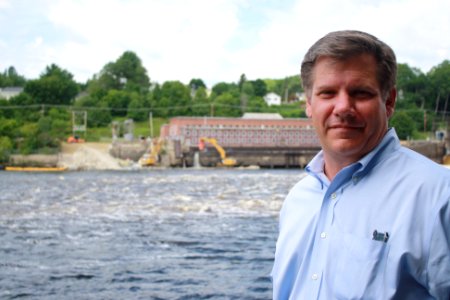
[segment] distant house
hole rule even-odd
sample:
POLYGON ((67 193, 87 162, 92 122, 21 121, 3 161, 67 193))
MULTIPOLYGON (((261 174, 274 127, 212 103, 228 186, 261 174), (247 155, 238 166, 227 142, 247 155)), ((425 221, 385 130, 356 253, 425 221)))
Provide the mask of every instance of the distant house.
POLYGON ((278 94, 271 92, 270 92, 263 97, 265 101, 269 106, 274 105, 280 105, 281 103, 281 96, 278 95, 278 94))
POLYGON ((5 88, 0 88, 0 98, 8 100, 11 98, 16 96, 23 92, 23 87, 3 87, 5 88))

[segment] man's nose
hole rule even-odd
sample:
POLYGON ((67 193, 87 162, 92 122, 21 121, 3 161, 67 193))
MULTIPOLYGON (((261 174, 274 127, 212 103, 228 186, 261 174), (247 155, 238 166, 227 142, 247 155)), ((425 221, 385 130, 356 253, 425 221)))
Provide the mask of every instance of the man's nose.
POLYGON ((348 93, 344 92, 340 92, 335 99, 334 112, 339 115, 345 115, 350 113, 350 114, 354 112, 354 104, 351 97, 348 93))

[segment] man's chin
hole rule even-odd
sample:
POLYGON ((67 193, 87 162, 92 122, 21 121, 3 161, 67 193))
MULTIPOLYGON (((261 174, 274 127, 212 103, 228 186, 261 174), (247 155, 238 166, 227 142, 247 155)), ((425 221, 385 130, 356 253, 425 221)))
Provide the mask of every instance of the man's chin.
POLYGON ((340 127, 338 128, 330 128, 328 131, 328 135, 332 137, 330 138, 337 139, 343 139, 341 140, 353 139, 357 138, 363 134, 364 130, 363 128, 355 127, 356 128, 340 127))
POLYGON ((362 147, 361 142, 357 140, 354 138, 348 138, 344 139, 340 139, 333 141, 330 145, 330 149, 332 152, 339 153, 343 155, 353 155, 358 153, 362 147))

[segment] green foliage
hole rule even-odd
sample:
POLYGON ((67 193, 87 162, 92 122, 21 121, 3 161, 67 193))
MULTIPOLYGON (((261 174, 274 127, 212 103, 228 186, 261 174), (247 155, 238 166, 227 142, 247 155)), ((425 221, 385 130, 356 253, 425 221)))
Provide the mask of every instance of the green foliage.
POLYGON ((26 81, 25 77, 22 76, 17 73, 16 69, 12 66, 11 66, 5 70, 3 74, 0 74, 0 87, 22 87, 25 85, 26 81))
POLYGON ((242 91, 243 86, 247 81, 247 79, 245 74, 241 74, 240 78, 238 82, 238 88, 241 93, 242 91))
POLYGON ((206 86, 202 79, 194 78, 193 80, 192 78, 188 85, 189 87, 195 91, 196 91, 200 88, 202 88, 206 89, 206 86))
POLYGON ((6 136, 0 136, 0 163, 3 163, 8 162, 9 158, 10 155, 13 149, 13 144, 10 138, 6 136))
POLYGON ((239 89, 237 85, 233 83, 219 82, 221 83, 218 83, 212 87, 212 93, 211 97, 214 98, 221 95, 225 93, 229 93, 237 96, 238 94, 239 96, 239 89))
POLYGON ((155 104, 158 109, 154 109, 157 115, 163 117, 178 115, 191 115, 191 104, 190 88, 178 81, 166 81, 162 86, 160 92, 160 97, 155 104))
POLYGON ((33 99, 28 93, 23 93, 11 98, 9 101, 10 105, 18 107, 24 106, 26 108, 20 110, 16 109, 12 110, 8 110, 8 117, 13 118, 22 122, 35 122, 39 119, 42 114, 43 105, 36 104, 33 99))
POLYGON ((304 90, 301 85, 300 77, 297 75, 293 76, 290 76, 283 79, 268 79, 264 80, 266 84, 268 92, 273 92, 281 96, 285 102, 287 101, 291 101, 296 98, 296 93, 300 93, 304 90))
MULTIPOLYGON (((12 98, 8 101, 0 99, 0 137, 7 137, 14 150, 25 153, 58 147, 58 140, 65 140, 72 131, 71 110, 87 111, 89 139, 97 140, 103 135, 111 136, 110 124, 112 120, 131 118, 138 124, 144 124, 142 128, 136 129, 136 135, 148 135, 148 115, 151 110, 154 120, 165 120, 170 117, 182 115, 239 117, 246 112, 264 112, 279 113, 286 118, 305 117, 305 112, 300 107, 298 102, 293 102, 303 90, 298 74, 280 79, 248 80, 243 73, 235 83, 220 82, 213 86, 209 95, 202 79, 194 78, 186 85, 178 81, 168 81, 160 85, 156 83, 151 84, 147 72, 138 56, 130 51, 126 51, 115 61, 107 63, 98 74, 84 84, 75 83, 72 74, 53 64, 47 67, 39 79, 27 81, 12 66, 0 75, 0 86, 24 86, 24 93, 12 98), (283 105, 268 107, 263 98, 267 92, 274 92, 283 98, 283 105), (68 107, 81 89, 87 96, 77 99, 73 108, 68 107)), ((446 60, 425 74, 419 70, 406 64, 399 64, 397 78, 398 99, 394 116, 390 122, 402 138, 418 136, 418 131, 433 130, 444 124, 444 116, 450 112, 450 62, 446 60)), ((4 138, 1 143, 9 145, 4 138)))
POLYGON ((398 111, 400 112, 396 112, 390 120, 390 126, 395 128, 396 131, 399 138, 405 140, 413 137, 414 132, 416 129, 415 123, 412 117, 405 111, 398 111))
POLYGON ((434 99, 436 99, 435 108, 435 112, 440 112, 444 115, 450 111, 450 106, 448 103, 450 99, 450 60, 446 60, 434 68, 431 69, 428 75, 430 79, 431 84, 435 91, 435 95, 434 99))
POLYGON ((267 103, 266 103, 262 97, 253 97, 248 101, 246 109, 247 112, 263 112, 267 111, 268 107, 267 103))
POLYGON ((101 71, 99 76, 94 78, 88 82, 88 90, 90 94, 100 99, 106 95, 111 90, 122 90, 130 92, 136 92, 140 94, 147 94, 150 86, 150 80, 147 74, 147 70, 143 66, 140 58, 133 51, 126 51, 114 62, 110 62, 105 65, 101 71))
POLYGON ((18 149, 20 153, 25 155, 27 154, 31 154, 36 149, 38 149, 38 127, 37 123, 26 123, 19 128, 18 149))
POLYGON ((306 118, 306 116, 305 111, 301 109, 299 104, 297 103, 290 103, 288 104, 283 104, 275 111, 271 111, 274 112, 278 112, 285 118, 306 118))
POLYGON ((397 101, 397 108, 402 109, 409 109, 417 107, 423 108, 431 106, 429 102, 427 106, 426 100, 429 96, 429 89, 426 88, 430 86, 429 79, 421 71, 416 68, 412 68, 406 64, 398 64, 397 81, 398 98, 397 101))
POLYGON ((46 70, 38 80, 31 80, 26 83, 24 90, 24 92, 31 96, 34 103, 41 104, 69 105, 77 94, 78 92, 78 86, 73 79, 73 75, 53 64, 51 66, 47 66, 46 70))
POLYGON ((11 139, 15 138, 17 134, 16 131, 19 126, 19 123, 14 119, 9 119, 1 117, 0 118, 0 136, 6 136, 11 138, 11 139))
POLYGON ((143 67, 141 59, 132 51, 125 51, 122 55, 114 64, 110 65, 112 74, 116 75, 120 83, 124 84, 125 90, 132 91, 140 93, 147 93, 150 85, 150 80, 147 74, 147 70, 143 67))
POLYGON ((135 121, 142 121, 147 119, 150 111, 149 106, 145 98, 141 97, 136 93, 131 94, 131 101, 128 106, 128 111, 127 116, 135 121))
POLYGON ((74 106, 76 111, 87 111, 87 123, 88 127, 94 127, 105 126, 109 125, 112 119, 111 111, 106 101, 99 101, 91 96, 87 96, 80 99, 76 102, 74 106))
POLYGON ((13 117, 14 114, 12 109, 11 109, 6 108, 10 106, 10 105, 9 101, 5 99, 1 99, 0 97, 0 118, 3 117, 9 118, 13 117))
POLYGON ((192 114, 196 116, 206 116, 210 114, 211 107, 211 103, 207 95, 205 87, 201 87, 196 90, 196 91, 192 100, 192 114))
POLYGON ((227 92, 224 93, 216 97, 214 101, 214 116, 233 117, 239 117, 241 114, 240 100, 232 95, 231 93, 227 92))
POLYGON ((132 97, 130 93, 126 91, 120 90, 109 90, 107 94, 99 101, 107 103, 107 105, 111 110, 111 114, 114 116, 126 116, 127 112, 127 109, 132 97))
POLYGON ((258 79, 256 80, 251 82, 253 86, 254 94, 255 96, 262 97, 266 95, 267 93, 267 89, 266 85, 264 81, 260 79, 258 79))

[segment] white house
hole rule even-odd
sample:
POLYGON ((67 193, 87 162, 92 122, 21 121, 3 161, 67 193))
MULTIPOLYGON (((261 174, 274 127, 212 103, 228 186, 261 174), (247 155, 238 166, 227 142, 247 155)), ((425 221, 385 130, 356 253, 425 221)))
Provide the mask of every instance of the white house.
POLYGON ((5 88, 0 88, 0 98, 2 98, 8 100, 13 97, 18 95, 23 92, 23 88, 21 87, 3 87, 5 88))
POLYGON ((263 97, 265 101, 269 106, 272 105, 280 105, 281 103, 281 96, 277 95, 276 93, 270 92, 263 97))

